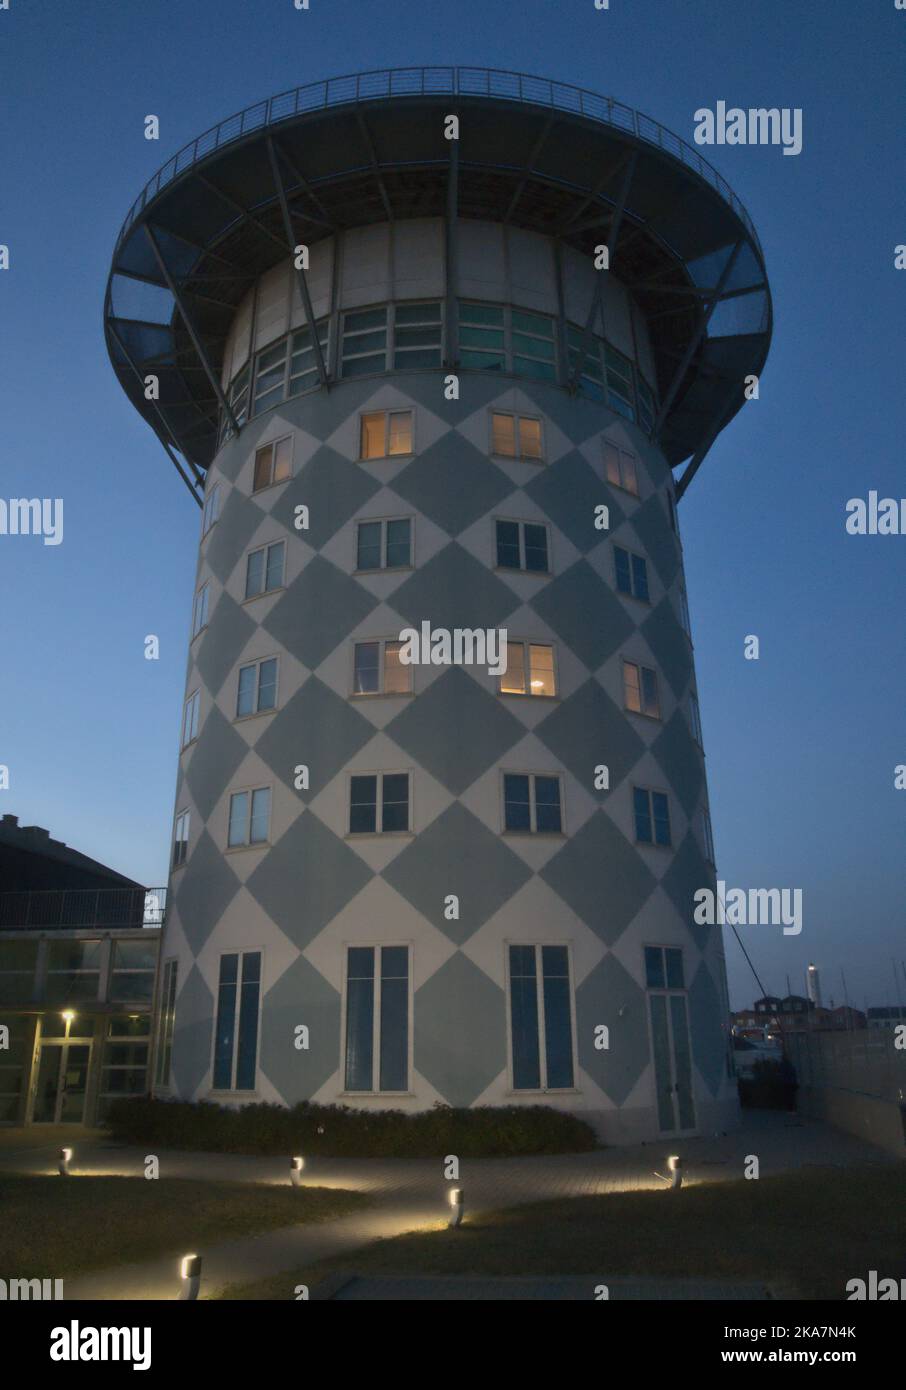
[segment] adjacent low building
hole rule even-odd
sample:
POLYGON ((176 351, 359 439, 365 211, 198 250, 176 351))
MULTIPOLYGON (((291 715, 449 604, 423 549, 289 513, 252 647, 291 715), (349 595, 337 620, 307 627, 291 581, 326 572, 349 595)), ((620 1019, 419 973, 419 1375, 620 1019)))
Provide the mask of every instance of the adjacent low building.
POLYGON ((0 1030, 0 1124, 93 1124, 102 1119, 112 1098, 147 1092, 164 890, 150 890, 51 837, 45 828, 19 825, 16 816, 6 814, 0 823, 0 1030))

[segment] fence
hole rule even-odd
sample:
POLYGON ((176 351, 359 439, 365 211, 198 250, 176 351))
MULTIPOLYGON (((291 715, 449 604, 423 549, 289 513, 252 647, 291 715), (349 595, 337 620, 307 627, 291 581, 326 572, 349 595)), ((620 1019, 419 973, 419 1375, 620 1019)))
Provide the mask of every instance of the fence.
POLYGON ((806 1113, 848 1130, 901 1155, 906 1147, 906 1048, 898 1047, 895 1030, 864 1030, 849 1032, 818 1032, 789 1035, 786 1040, 787 1053, 796 1069, 799 1085, 799 1107, 806 1113))

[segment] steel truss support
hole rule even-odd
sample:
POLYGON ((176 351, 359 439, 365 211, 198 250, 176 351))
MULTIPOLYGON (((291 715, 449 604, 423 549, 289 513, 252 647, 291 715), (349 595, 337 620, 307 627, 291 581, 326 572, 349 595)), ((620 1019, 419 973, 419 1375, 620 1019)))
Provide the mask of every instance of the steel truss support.
POLYGON ((458 276, 458 200, 459 140, 450 140, 450 144, 447 183, 447 198, 445 228, 445 339, 446 349, 444 365, 456 369, 459 363, 458 306, 457 298, 458 276))
POLYGON ((529 177, 534 173, 534 164, 546 141, 555 119, 552 114, 547 119, 530 153, 525 169, 522 174, 513 193, 503 218, 503 223, 508 224, 515 210, 529 177))
POLYGON ((394 222, 393 211, 377 158, 370 132, 360 110, 356 109, 356 119, 378 187, 386 216, 388 222, 394 222))
POLYGON ((231 406, 226 397, 185 304, 183 297, 165 261, 156 238, 149 223, 144 223, 144 230, 167 286, 173 296, 190 337, 202 363, 209 381, 236 435, 240 434, 240 427, 231 406))
MULTIPOLYGON (((156 434, 191 495, 199 507, 203 507, 203 502, 168 442, 159 429, 155 429, 156 434)), ((111 319, 107 319, 107 327, 143 390, 145 383, 140 370, 127 350, 111 319)), ((173 438, 171 431, 157 401, 152 400, 151 402, 165 432, 173 438)), ((188 464, 198 485, 204 490, 204 479, 193 462, 187 459, 188 464)))
POLYGON ((294 237, 290 212, 282 177, 280 172, 278 152, 271 137, 267 136, 267 145, 274 183, 281 209, 287 248, 294 265, 296 278, 312 342, 320 386, 327 387, 328 379, 305 272, 296 262, 294 237))
MULTIPOLYGON (((606 336, 604 332, 603 317, 603 272, 597 271, 598 279, 584 330, 579 356, 574 370, 570 378, 570 383, 573 390, 578 390, 585 363, 591 344, 595 313, 600 311, 602 319, 602 337, 606 336)), ((625 167, 621 186, 617 201, 614 206, 608 233, 607 250, 609 268, 615 252, 624 213, 637 161, 637 153, 633 152, 625 167)))
POLYGON ((743 242, 741 238, 734 245, 721 274, 713 296, 703 314, 697 330, 688 344, 669 388, 662 402, 653 430, 653 437, 658 437, 696 351, 706 332, 709 321, 723 293, 724 288, 743 246, 743 242))

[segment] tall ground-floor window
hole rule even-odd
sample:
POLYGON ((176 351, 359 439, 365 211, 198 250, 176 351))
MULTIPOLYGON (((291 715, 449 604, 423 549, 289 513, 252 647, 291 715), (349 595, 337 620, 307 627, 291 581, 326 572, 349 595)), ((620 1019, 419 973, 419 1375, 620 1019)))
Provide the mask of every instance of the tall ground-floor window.
POLYGON ((574 1083, 572 1006, 568 947, 561 945, 510 945, 509 950, 509 976, 512 1072, 513 1089, 518 1090, 551 1090, 572 1088, 574 1083))
POLYGON ((214 1056, 213 1085, 215 1090, 249 1091, 255 1088, 256 1077, 261 958, 261 951, 240 952, 221 955, 214 1056))
POLYGON ((155 1076, 155 1081, 158 1086, 169 1086, 172 1043, 175 1020, 175 1004, 178 962, 174 959, 164 963, 160 1001, 160 1017, 155 1076))
POLYGON ((377 1092, 399 1092, 409 1090, 409 948, 405 946, 349 947, 347 957, 345 1063, 345 1090, 350 1091, 377 1092))

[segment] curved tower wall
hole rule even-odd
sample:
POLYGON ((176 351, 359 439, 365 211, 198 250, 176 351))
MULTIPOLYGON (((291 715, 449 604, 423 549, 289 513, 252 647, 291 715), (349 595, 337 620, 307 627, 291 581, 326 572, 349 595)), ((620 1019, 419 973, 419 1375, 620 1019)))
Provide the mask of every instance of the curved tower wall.
MULTIPOLYGON (((459 400, 445 398, 446 367, 408 370, 389 344, 382 370, 344 377, 344 314, 413 301, 444 305, 444 221, 425 219, 361 228, 312 246, 308 278, 314 318, 327 320, 325 364, 336 380, 265 408, 222 444, 208 473, 218 515, 201 539, 195 594, 207 586, 206 621, 191 643, 185 697, 198 693, 196 726, 181 754, 175 814, 189 817, 184 861, 173 869, 162 960, 176 963, 172 1050, 157 1093, 225 1101, 326 1102, 414 1110, 444 1104, 546 1103, 585 1114, 611 1143, 724 1126, 736 1115, 735 1084, 728 1076, 725 978, 719 930, 692 923, 692 893, 715 882, 707 841, 705 768, 697 732, 692 644, 684 628, 682 547, 673 525, 672 472, 647 432, 619 406, 565 390, 567 324, 584 325, 599 274, 586 258, 538 234, 485 222, 459 222, 458 300, 506 307, 507 353, 520 347, 512 309, 552 317, 557 381, 513 370, 459 370, 459 400), (355 644, 391 640, 426 620, 436 629, 498 629, 553 660, 555 695, 503 694, 485 665, 414 665, 411 694, 355 694, 355 644), (351 833, 350 805, 380 773, 408 777, 408 826, 390 833, 351 833), (361 569, 356 544, 360 522, 409 520, 411 550, 406 567, 361 569), (498 521, 527 525, 546 528, 549 573, 499 565, 498 521), (555 778, 560 798, 560 832, 506 830, 512 776, 533 778, 532 826, 555 778), (361 459, 362 416, 412 411, 411 451, 361 459), (229 848, 231 797, 270 788, 265 844, 229 848), (277 658, 276 708, 237 718, 240 668, 277 658), (543 460, 511 458, 496 448, 493 414, 540 422, 543 460), (284 569, 274 590, 246 599, 250 553, 284 542, 284 569), (291 477, 255 491, 256 451, 279 440, 291 441, 291 477), (670 845, 640 842, 640 793, 667 797, 670 845), (632 679, 647 683, 648 714, 626 709, 632 679), (633 588, 643 571, 648 594, 620 592, 627 563, 633 588), (599 506, 609 507, 609 530, 595 528, 599 506), (664 1101, 666 1087, 678 1084, 688 1098, 664 1101)), ((253 357, 306 323, 289 262, 264 274, 237 310, 222 370, 227 392, 253 357)), ((643 319, 622 284, 604 277, 604 335, 650 384, 655 380, 643 319)), ((663 838, 662 801, 648 800, 651 839, 663 838)))

